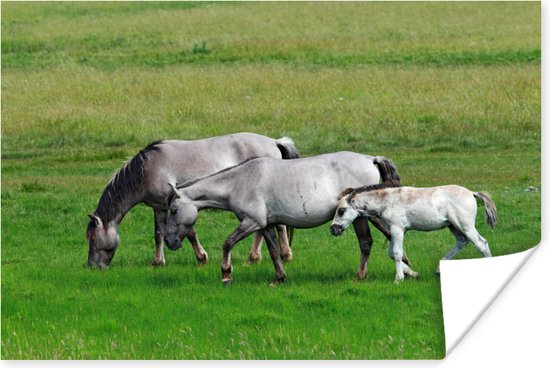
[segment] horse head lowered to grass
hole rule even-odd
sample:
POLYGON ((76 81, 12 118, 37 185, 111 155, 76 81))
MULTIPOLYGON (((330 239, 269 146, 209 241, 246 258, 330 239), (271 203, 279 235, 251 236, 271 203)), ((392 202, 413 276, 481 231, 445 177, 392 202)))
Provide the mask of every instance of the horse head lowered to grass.
MULTIPOLYGON (((338 194, 346 187, 363 183, 377 183, 381 180, 385 181, 400 182, 396 167, 391 161, 381 156, 374 157, 351 152, 338 152, 294 160, 276 160, 269 158, 259 158, 250 160, 208 176, 190 181, 177 187, 165 183, 166 188, 172 187, 173 194, 170 201, 166 231, 166 241, 173 247, 177 247, 180 239, 192 229, 199 211, 206 208, 213 208, 231 211, 236 215, 240 222, 239 226, 228 236, 223 245, 222 281, 223 285, 231 284, 231 250, 235 244, 255 231, 261 231, 266 241, 275 269, 276 275, 275 283, 282 282, 286 277, 282 265, 280 251, 276 244, 274 229, 282 224, 295 228, 313 228, 328 222, 332 217, 338 201, 338 194)), ((361 279, 366 276, 368 259, 373 241, 366 217, 353 221, 361 252, 361 257, 357 275, 361 279)), ((375 225, 389 238, 389 232, 373 220, 375 225)), ((403 262, 409 262, 404 255, 403 262)))
MULTIPOLYGON (((105 187, 95 211, 91 214, 87 229, 87 238, 89 246, 88 265, 101 267, 108 266, 112 260, 120 241, 118 231, 119 225, 127 212, 140 202, 153 208, 155 227, 155 254, 152 265, 165 265, 163 248, 169 196, 173 192, 166 182, 182 182, 213 173, 253 157, 270 157, 274 159, 292 159, 300 157, 292 141, 288 138, 275 139, 252 133, 238 133, 193 141, 164 140, 151 143, 132 158, 112 178, 105 187)), ((195 231, 192 227, 186 235, 194 249, 196 258, 200 264, 206 263, 209 257, 199 242, 195 231)), ((255 247, 260 243, 256 240, 255 247)))

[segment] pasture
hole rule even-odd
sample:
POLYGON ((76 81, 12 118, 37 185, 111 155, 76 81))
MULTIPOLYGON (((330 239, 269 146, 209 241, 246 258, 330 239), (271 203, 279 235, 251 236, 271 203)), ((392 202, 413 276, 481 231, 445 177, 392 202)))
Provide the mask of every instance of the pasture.
MULTIPOLYGON (((252 237, 238 243, 233 252, 233 287, 221 288, 221 245, 238 221, 228 212, 203 211, 197 224, 199 239, 209 254, 210 262, 200 269, 188 244, 174 253, 166 249, 166 267, 150 267, 154 249, 152 210, 141 204, 128 213, 120 227, 121 244, 109 270, 87 270, 86 224, 110 176, 130 157, 153 140, 165 138, 192 139, 247 130, 273 137, 290 136, 304 157, 343 149, 389 157, 397 164, 404 185, 429 186, 453 183, 492 194, 500 218, 496 229, 490 231, 479 208, 477 226, 496 256, 525 250, 540 242, 540 191, 524 191, 541 186, 540 3, 94 3, 2 3, 2 250, 2 359, 439 359, 445 356, 439 280, 434 274, 438 261, 455 243, 449 231, 406 234, 404 248, 421 278, 394 285, 395 264, 388 258, 382 235, 376 232, 366 281, 354 280, 360 252, 352 229, 339 238, 330 235, 328 226, 294 232, 294 261, 285 264, 287 283, 270 288, 274 270, 266 250, 261 265, 245 264, 252 237)), ((480 257, 470 244, 457 258, 480 257)))

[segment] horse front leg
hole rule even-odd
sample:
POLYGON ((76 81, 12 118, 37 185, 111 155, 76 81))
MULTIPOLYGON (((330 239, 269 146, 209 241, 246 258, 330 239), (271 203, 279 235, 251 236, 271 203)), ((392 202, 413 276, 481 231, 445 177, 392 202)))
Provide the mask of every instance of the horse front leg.
POLYGON ((419 276, 418 272, 413 271, 410 266, 403 262, 403 243, 404 233, 403 229, 395 227, 391 229, 392 235, 392 239, 390 243, 389 252, 390 257, 395 261, 396 266, 396 270, 395 283, 403 281, 405 274, 413 278, 418 278, 419 276))
POLYGON ((359 280, 365 279, 367 271, 368 262, 370 255, 373 242, 367 219, 362 217, 358 217, 353 223, 356 235, 359 242, 360 251, 361 251, 360 261, 357 272, 357 276, 359 280))
POLYGON ((289 244, 289 240, 287 234, 287 227, 284 225, 276 225, 276 228, 278 236, 278 242, 280 251, 280 255, 283 261, 290 262, 293 257, 292 251, 289 244))
POLYGON ((258 230, 262 227, 255 222, 249 219, 245 218, 233 232, 228 236, 223 245, 223 253, 221 270, 222 272, 222 285, 227 286, 231 285, 232 281, 231 272, 232 274, 231 255, 231 251, 235 244, 253 232, 258 230))
MULTIPOLYGON (((283 268, 282 263, 279 246, 276 240, 275 235, 274 228, 271 226, 264 229, 263 233, 275 269, 276 277, 272 284, 274 285, 285 282, 286 276, 283 268)), ((285 231, 287 229, 282 229, 285 231)))
MULTIPOLYGON (((387 240, 391 242, 391 233, 380 219, 375 217, 369 217, 369 221, 387 238, 387 240)), ((410 267, 411 267, 410 261, 409 260, 404 250, 403 249, 403 254, 402 259, 403 263, 410 267)))
POLYGON ((395 283, 399 283, 399 282, 403 281, 404 277, 403 264, 402 258, 403 252, 403 241, 404 233, 402 229, 398 228, 393 228, 391 229, 390 254, 392 255, 396 265, 395 283))
POLYGON ((187 236, 187 237, 190 242, 195 254, 199 266, 205 265, 208 261, 208 255, 207 253, 201 245, 198 240, 197 234, 195 229, 193 226, 190 231, 187 236))
POLYGON ((165 258, 163 250, 164 242, 164 232, 166 223, 167 213, 166 211, 154 210, 155 237, 155 254, 151 264, 154 266, 165 266, 165 258))

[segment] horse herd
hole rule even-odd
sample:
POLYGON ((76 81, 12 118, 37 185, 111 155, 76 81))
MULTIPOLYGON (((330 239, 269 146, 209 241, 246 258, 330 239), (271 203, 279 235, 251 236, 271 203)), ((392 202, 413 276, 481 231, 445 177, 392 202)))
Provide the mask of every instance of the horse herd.
POLYGON ((282 261, 292 259, 291 242, 293 228, 315 228, 333 219, 330 232, 337 237, 352 223, 359 243, 360 259, 357 274, 359 279, 365 278, 373 239, 369 227, 369 221, 390 241, 388 254, 396 263, 395 281, 400 282, 406 275, 416 278, 419 274, 413 270, 403 248, 403 235, 408 230, 428 231, 448 227, 456 239, 455 247, 443 257, 449 260, 470 241, 486 257, 492 256, 487 241, 475 230, 478 197, 484 203, 487 223, 493 228, 497 222, 496 209, 488 194, 472 191, 455 185, 427 188, 401 187, 397 167, 384 156, 372 156, 349 152, 337 152, 302 158, 290 138, 275 139, 252 133, 239 133, 191 141, 165 140, 151 143, 127 162, 125 166, 115 173, 104 189, 96 209, 91 215, 87 230, 89 249, 87 266, 104 268, 111 263, 119 243, 118 227, 127 212, 140 202, 154 208, 155 252, 152 265, 165 265, 164 242, 172 251, 181 247, 184 237, 190 241, 199 265, 208 262, 208 255, 199 242, 194 226, 200 210, 208 208, 232 211, 241 222, 223 243, 222 284, 229 285, 232 281, 231 251, 235 244, 252 233, 257 233, 249 256, 251 262, 259 261, 261 243, 264 238, 275 269, 275 284, 286 279, 282 261))

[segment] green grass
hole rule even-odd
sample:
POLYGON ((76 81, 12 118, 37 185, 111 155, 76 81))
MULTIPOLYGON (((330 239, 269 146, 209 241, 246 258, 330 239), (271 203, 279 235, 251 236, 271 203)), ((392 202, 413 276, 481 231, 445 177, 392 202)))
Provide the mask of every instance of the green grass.
MULTIPOLYGON (((133 209, 120 225, 121 243, 110 269, 96 272, 84 268, 87 252, 84 228, 111 173, 150 141, 163 138, 193 139, 239 131, 251 131, 275 137, 289 135, 305 156, 342 149, 384 155, 395 160, 405 185, 428 186, 452 183, 491 193, 499 211, 499 225, 491 231, 478 214, 478 230, 488 239, 494 256, 526 250, 540 241, 540 192, 524 192, 525 187, 541 187, 540 132, 540 3, 280 3, 2 3, 2 13, 2 359, 442 359, 445 348, 439 286, 434 271, 440 258, 448 251, 454 239, 448 231, 406 234, 405 249, 422 278, 393 285, 395 268, 377 232, 367 280, 358 283, 354 278, 360 253, 352 230, 339 239, 330 236, 328 226, 295 232, 294 261, 285 265, 288 281, 283 286, 269 287, 274 271, 268 256, 260 265, 245 265, 250 238, 237 245, 234 251, 234 285, 230 288, 220 287, 221 243, 238 223, 230 213, 207 211, 199 217, 198 234, 210 257, 210 264, 198 269, 190 247, 167 253, 167 265, 159 270, 148 266, 153 254, 153 212, 143 205, 133 209)), ((458 258, 479 257, 471 245, 458 258)))

